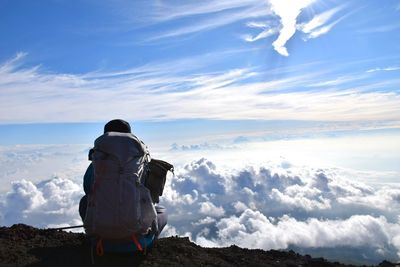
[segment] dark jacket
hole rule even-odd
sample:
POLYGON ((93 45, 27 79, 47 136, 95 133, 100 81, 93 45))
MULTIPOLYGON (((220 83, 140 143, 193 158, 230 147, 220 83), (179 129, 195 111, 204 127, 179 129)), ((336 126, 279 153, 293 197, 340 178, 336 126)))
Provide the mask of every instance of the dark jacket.
POLYGON ((94 172, 92 163, 91 162, 87 169, 84 175, 83 183, 84 191, 86 195, 90 194, 91 190, 94 180, 94 172))

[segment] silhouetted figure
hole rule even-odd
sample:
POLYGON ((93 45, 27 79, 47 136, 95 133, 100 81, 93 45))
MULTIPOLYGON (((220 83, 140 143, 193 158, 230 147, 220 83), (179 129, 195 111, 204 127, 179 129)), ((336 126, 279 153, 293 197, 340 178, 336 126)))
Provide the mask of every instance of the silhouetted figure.
MULTIPOLYGON (((154 204, 158 202, 158 197, 162 192, 165 183, 166 171, 173 170, 173 166, 165 162, 156 160, 150 160, 150 156, 146 146, 137 137, 132 134, 130 124, 124 120, 116 119, 107 123, 104 128, 104 134, 96 139, 94 148, 89 151, 89 158, 92 162, 88 167, 84 175, 83 186, 86 195, 80 200, 79 212, 85 227, 86 233, 97 238, 98 245, 103 246, 103 240, 119 241, 135 245, 134 248, 141 250, 143 246, 152 245, 153 241, 157 238, 167 223, 167 214, 165 208, 154 204), (160 177, 160 169, 164 170, 164 177, 160 177)), ((108 245, 105 250, 125 250, 108 245)))

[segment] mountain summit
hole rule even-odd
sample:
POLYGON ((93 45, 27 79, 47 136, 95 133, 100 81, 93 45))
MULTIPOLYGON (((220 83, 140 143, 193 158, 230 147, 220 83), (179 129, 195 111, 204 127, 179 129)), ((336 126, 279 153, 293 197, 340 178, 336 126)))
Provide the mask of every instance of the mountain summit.
MULTIPOLYGON (((234 246, 223 248, 203 248, 191 242, 188 238, 176 237, 160 238, 155 246, 146 256, 140 255, 136 256, 128 255, 113 255, 107 254, 101 257, 95 256, 95 265, 91 265, 90 249, 84 234, 52 230, 39 229, 23 224, 17 224, 10 227, 0 227, 0 266, 56 266, 60 267, 67 266, 165 266, 290 266, 351 266, 335 262, 329 262, 322 258, 313 258, 308 255, 303 256, 292 251, 282 251, 274 250, 266 251, 254 249, 245 249, 234 246)), ((398 266, 388 262, 383 262, 378 266, 398 266)))

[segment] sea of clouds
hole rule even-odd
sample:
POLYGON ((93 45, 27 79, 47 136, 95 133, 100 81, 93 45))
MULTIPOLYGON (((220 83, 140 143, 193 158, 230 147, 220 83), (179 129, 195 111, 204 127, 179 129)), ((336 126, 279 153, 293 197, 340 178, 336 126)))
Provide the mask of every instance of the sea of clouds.
MULTIPOLYGON (((173 235, 187 235, 199 245, 217 247, 235 244, 242 247, 268 249, 285 249, 294 248, 303 252, 343 260, 343 255, 347 255, 349 261, 360 263, 376 263, 384 259, 400 260, 400 187, 395 185, 372 186, 360 181, 356 174, 336 168, 319 168, 297 165, 286 160, 268 161, 255 164, 238 164, 228 167, 210 159, 199 157, 177 166, 175 174, 168 177, 161 204, 167 208, 169 215, 169 223, 164 232, 164 236, 173 235)), ((72 167, 78 160, 75 154, 64 168, 64 172, 75 173, 71 176, 59 173, 42 180, 27 177, 12 181, 11 186, 0 195, 0 225, 8 226, 17 223, 24 223, 40 227, 50 227, 81 224, 78 209, 79 200, 83 196, 82 177, 88 162, 84 160, 86 148, 76 146, 70 156, 78 151, 84 154, 79 160, 79 165, 72 167)), ((43 149, 41 157, 32 152, 18 153, 14 157, 28 159, 32 153, 36 155, 31 169, 44 161, 50 164, 57 158, 53 153, 43 151, 56 151, 55 147, 43 149)), ((1 157, 8 157, 11 165, 10 152, 3 149, 1 157)), ((16 171, 15 178, 21 178, 20 172, 16 171)), ((61 157, 68 157, 64 153, 61 157)))

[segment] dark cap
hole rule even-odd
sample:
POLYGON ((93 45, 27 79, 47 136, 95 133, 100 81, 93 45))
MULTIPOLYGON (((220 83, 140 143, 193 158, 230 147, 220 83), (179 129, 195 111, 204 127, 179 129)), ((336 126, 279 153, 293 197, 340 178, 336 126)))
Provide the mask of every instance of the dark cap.
POLYGON ((104 127, 104 133, 111 132, 132 133, 131 132, 131 128, 128 122, 125 121, 120 119, 116 119, 108 122, 104 127))

